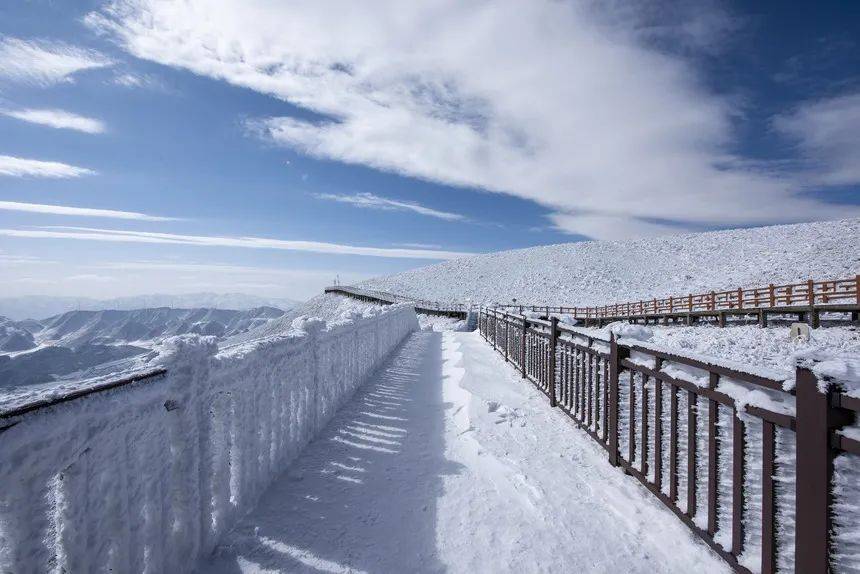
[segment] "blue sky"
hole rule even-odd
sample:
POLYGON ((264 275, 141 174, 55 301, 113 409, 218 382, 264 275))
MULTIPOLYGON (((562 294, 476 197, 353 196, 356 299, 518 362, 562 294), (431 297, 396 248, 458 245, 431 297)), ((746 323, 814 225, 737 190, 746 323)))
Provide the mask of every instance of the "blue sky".
POLYGON ((623 239, 671 233, 853 216, 860 202, 860 5, 849 1, 794 7, 782 2, 593 3, 533 2, 382 2, 357 10, 352 2, 276 3, 259 0, 64 2, 37 0, 0 5, 0 266, 6 295, 44 294, 106 297, 157 292, 216 291, 307 298, 339 274, 345 283, 466 254, 586 239, 623 239))

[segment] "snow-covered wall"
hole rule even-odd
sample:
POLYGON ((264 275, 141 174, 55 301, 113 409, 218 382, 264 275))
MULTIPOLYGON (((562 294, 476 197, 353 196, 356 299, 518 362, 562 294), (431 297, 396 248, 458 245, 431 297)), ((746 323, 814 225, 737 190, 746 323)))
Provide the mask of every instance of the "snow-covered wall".
POLYGON ((219 351, 213 342, 201 338, 177 340, 166 378, 93 395, 23 417, 0 435, 0 572, 181 572, 191 570, 199 556, 211 552, 217 541, 256 500, 370 374, 409 333, 419 328, 414 310, 406 305, 366 311, 334 323, 300 317, 287 334, 219 351))

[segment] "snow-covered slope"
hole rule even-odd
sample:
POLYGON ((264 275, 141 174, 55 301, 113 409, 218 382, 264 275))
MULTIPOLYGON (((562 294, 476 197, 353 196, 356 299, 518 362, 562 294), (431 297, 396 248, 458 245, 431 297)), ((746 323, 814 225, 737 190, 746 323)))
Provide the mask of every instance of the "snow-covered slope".
POLYGON ((32 333, 25 326, 5 317, 0 316, 0 353, 15 352, 27 350, 36 346, 32 333))
POLYGON ((364 282, 359 286, 440 301, 471 301, 476 303, 509 302, 515 297, 520 302, 538 304, 593 305, 674 295, 805 280, 850 277, 860 272, 860 218, 844 220, 670 236, 627 241, 570 243, 494 253, 447 261, 442 263, 364 282))

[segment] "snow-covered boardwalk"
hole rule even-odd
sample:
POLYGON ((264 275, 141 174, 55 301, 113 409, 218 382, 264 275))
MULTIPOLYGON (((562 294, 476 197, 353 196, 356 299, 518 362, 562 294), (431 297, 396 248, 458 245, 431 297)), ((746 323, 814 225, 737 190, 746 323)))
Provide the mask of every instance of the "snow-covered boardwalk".
POLYGON ((489 348, 477 332, 413 333, 375 377, 367 383, 265 494, 258 505, 221 541, 214 555, 200 565, 199 572, 554 572, 729 572, 729 568, 639 484, 606 463, 606 453, 580 431, 489 348))

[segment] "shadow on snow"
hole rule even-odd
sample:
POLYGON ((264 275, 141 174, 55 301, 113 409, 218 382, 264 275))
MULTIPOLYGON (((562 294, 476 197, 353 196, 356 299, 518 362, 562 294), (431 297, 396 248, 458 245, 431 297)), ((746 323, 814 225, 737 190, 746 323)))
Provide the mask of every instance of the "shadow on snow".
POLYGON ((329 573, 352 572, 445 571, 436 551, 436 501, 442 494, 442 476, 459 472, 459 465, 444 459, 444 423, 446 406, 442 400, 442 333, 421 332, 413 334, 383 367, 334 418, 317 439, 295 460, 290 469, 269 488, 258 504, 221 543, 213 556, 199 567, 199 572, 235 573, 245 571, 325 572, 329 573))

